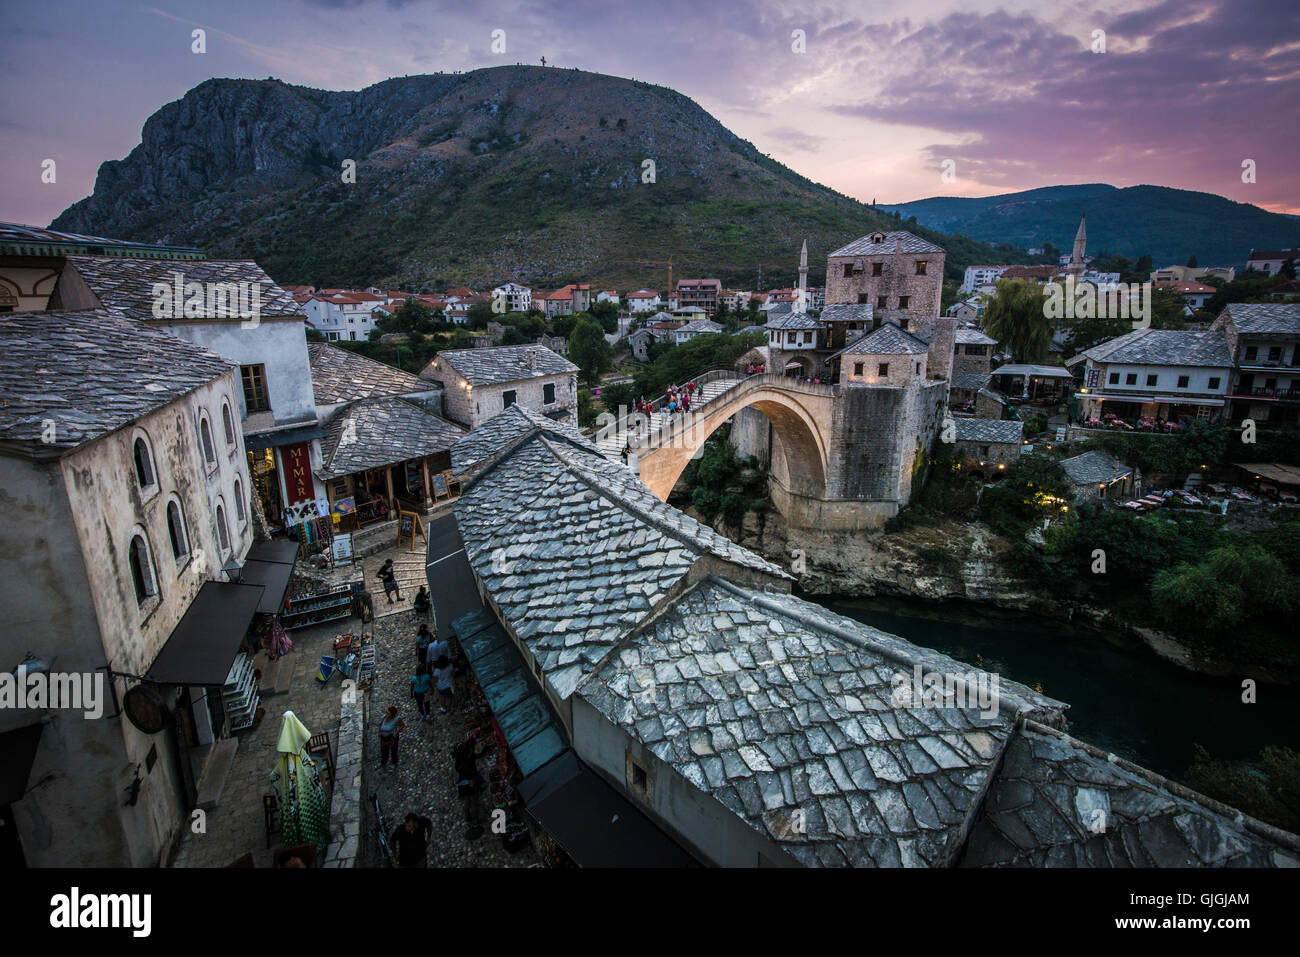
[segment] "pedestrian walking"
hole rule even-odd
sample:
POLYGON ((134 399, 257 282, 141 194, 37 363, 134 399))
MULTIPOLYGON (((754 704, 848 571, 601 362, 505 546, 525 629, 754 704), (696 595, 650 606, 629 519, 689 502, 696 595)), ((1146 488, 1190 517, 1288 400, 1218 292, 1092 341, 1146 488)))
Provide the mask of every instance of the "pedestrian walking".
POLYGON ((382 581, 385 593, 389 603, 394 603, 393 595, 395 594, 398 601, 402 600, 400 589, 396 577, 393 560, 389 558, 378 572, 378 576, 382 581))
POLYGON ((443 655, 436 660, 433 674, 440 700, 440 713, 447 713, 449 707, 454 707, 455 702, 454 691, 454 671, 447 655, 443 655))
POLYGON ((689 390, 687 394, 682 398, 682 410, 684 413, 688 413, 690 409, 690 404, 691 400, 689 390))
POLYGON ((415 700, 418 712, 422 720, 427 722, 432 720, 430 712, 431 705, 426 697, 432 689, 432 679, 426 666, 422 662, 417 668, 415 673, 410 680, 412 696, 415 700))
POLYGON ((622 462, 626 466, 628 463, 629 456, 631 451, 629 443, 626 443, 621 453, 622 462))
POLYGON ((438 660, 443 657, 450 657, 450 645, 445 639, 441 639, 435 634, 427 647, 425 659, 430 674, 432 674, 438 660))
POLYGON ((398 746, 400 733, 405 727, 404 723, 399 716, 399 708, 395 705, 390 705, 387 710, 385 717, 381 722, 379 731, 381 762, 381 769, 387 766, 391 755, 391 764, 395 771, 398 765, 398 746))
POLYGON ((398 866, 404 868, 422 868, 427 866, 427 851, 432 835, 432 820, 411 812, 406 815, 404 822, 395 829, 389 843, 395 848, 398 866))
POLYGON ((416 636, 416 663, 417 667, 426 663, 428 646, 433 639, 433 635, 429 632, 428 623, 421 623, 416 636))

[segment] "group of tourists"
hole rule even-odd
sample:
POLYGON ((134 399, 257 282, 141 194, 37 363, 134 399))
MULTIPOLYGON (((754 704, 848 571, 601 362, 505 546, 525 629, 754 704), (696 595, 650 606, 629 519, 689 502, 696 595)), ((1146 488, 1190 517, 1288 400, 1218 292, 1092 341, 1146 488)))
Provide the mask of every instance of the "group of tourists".
POLYGON ((763 374, 765 365, 761 364, 750 363, 747 367, 747 375, 763 374))

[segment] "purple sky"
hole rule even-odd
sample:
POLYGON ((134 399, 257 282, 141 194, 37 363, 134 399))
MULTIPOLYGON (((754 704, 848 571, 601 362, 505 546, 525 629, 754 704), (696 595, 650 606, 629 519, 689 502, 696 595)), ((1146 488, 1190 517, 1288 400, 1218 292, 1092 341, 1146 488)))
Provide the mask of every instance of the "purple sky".
POLYGON ((977 196, 1066 183, 1156 184, 1212 192, 1277 211, 1299 212, 1300 3, 1295 0, 1101 0, 1097 2, 938 0, 771 2, 764 0, 691 0, 444 3, 437 0, 157 0, 150 2, 5 0, 6 43, 0 45, 0 219, 42 225, 91 190, 99 163, 128 154, 149 114, 210 76, 267 77, 330 89, 357 89, 390 76, 538 61, 643 79, 675 88, 696 100, 733 131, 804 175, 865 201, 899 202, 935 195, 977 196), (207 29, 207 53, 192 54, 190 31, 207 29), (41 161, 57 160, 57 183, 41 183, 41 161), (490 51, 495 29, 506 30, 506 54, 490 51), (1093 30, 1105 30, 1106 53, 1092 53, 1093 30), (1256 183, 1242 183, 1242 162, 1255 160, 1256 183), (793 51, 795 29, 805 31, 806 52, 793 51), (940 172, 950 158, 956 179, 945 183, 940 172))

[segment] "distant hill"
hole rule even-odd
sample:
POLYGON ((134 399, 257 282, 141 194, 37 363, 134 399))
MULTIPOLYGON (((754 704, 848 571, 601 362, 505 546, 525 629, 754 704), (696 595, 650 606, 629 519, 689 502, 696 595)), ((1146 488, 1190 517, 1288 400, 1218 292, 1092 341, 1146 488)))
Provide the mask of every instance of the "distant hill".
POLYGON ((1081 216, 1086 212, 1089 253, 1105 251, 1134 258, 1150 252, 1157 267, 1185 263, 1194 254, 1201 265, 1244 265, 1250 250, 1300 247, 1300 219, 1208 193, 1145 185, 1120 189, 1103 183, 1043 188, 982 198, 935 197, 902 204, 876 206, 882 211, 899 213, 904 220, 914 215, 919 224, 941 231, 962 234, 981 241, 1033 248, 1049 242, 1068 254, 1081 216))
MULTIPOLYGON (((322 91, 269 80, 209 80, 158 110, 145 124, 141 143, 123 160, 103 163, 93 193, 54 219, 54 228, 131 239, 200 245, 211 256, 254 257, 278 282, 329 285, 486 285, 512 278, 547 288, 583 278, 612 287, 667 285, 667 267, 634 261, 674 260, 673 279, 704 275, 736 288, 754 288, 760 264, 765 288, 794 282, 801 241, 808 239, 812 282, 821 281, 827 252, 876 228, 898 227, 898 220, 796 174, 736 136, 687 97, 668 88, 577 70, 518 66, 392 79, 357 92, 322 91), (342 183, 343 161, 356 160, 356 183, 342 183), (655 162, 655 182, 641 181, 647 158, 655 162)), ((979 260, 1030 261, 965 238, 915 229, 947 249, 950 276, 979 260)))

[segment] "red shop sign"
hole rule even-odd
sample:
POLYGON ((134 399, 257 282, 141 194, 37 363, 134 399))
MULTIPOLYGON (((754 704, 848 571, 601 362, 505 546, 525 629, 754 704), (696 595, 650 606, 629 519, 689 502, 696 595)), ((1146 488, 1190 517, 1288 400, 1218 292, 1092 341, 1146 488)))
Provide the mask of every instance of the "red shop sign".
POLYGON ((298 443, 280 448, 281 459, 284 467, 284 479, 289 506, 305 501, 315 500, 314 485, 310 470, 310 458, 308 443, 298 443))

